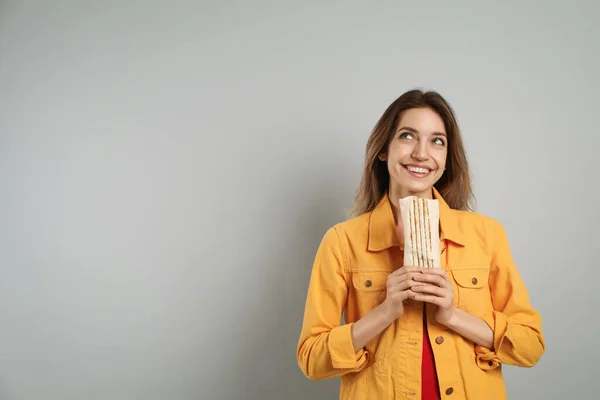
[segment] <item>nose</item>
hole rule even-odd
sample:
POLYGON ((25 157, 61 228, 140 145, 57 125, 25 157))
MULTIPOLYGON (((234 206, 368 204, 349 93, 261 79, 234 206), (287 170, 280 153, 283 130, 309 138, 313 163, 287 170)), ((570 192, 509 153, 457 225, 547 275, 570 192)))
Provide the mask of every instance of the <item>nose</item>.
POLYGON ((413 149, 412 157, 416 160, 420 161, 424 161, 428 159, 427 145, 426 141, 418 141, 420 142, 416 143, 413 149))

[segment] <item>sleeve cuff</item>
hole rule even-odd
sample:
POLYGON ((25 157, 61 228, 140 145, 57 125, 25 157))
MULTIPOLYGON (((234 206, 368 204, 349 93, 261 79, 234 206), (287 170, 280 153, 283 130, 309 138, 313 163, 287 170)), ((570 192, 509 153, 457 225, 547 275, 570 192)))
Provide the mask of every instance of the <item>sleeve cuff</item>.
POLYGON ((332 361, 332 367, 339 369, 352 369, 361 367, 367 361, 369 353, 365 350, 361 349, 357 352, 354 351, 351 334, 351 331, 353 323, 349 323, 332 329, 329 335, 328 346, 332 361))
POLYGON ((504 314, 494 311, 483 316, 482 319, 486 322, 493 332, 493 342, 494 348, 492 349, 477 345, 475 346, 476 360, 478 366, 484 370, 491 370, 497 368, 501 363, 498 355, 507 339, 512 345, 508 320, 504 314))
POLYGON ((476 345, 475 349, 476 357, 476 362, 479 367, 484 370, 492 370, 500 366, 500 362, 497 357, 495 353, 491 350, 482 346, 476 345))

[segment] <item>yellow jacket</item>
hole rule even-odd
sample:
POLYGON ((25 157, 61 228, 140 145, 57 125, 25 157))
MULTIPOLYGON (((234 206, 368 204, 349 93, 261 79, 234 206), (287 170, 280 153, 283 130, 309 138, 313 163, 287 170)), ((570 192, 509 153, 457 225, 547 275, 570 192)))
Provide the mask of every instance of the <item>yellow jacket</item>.
MULTIPOLYGON (((307 295, 304 319, 297 349, 298 365, 308 378, 317 380, 341 376, 340 399, 398 399, 421 400, 421 360, 423 329, 423 304, 407 299, 404 314, 358 352, 354 351, 351 336, 351 325, 385 299, 387 276, 403 265, 403 256, 396 233, 391 205, 386 194, 373 211, 333 226, 325 234, 316 254, 307 295), (342 313, 345 323, 341 324, 342 313)), ((441 262, 454 286, 454 306, 483 319, 494 332, 494 349, 482 348, 436 322, 428 307, 427 325, 435 359, 442 399, 506 400, 506 391, 502 373, 502 364, 530 367, 536 364, 545 350, 540 315, 532 308, 526 288, 513 261, 505 232, 501 224, 481 214, 450 209, 435 188, 434 193, 440 204, 441 248, 441 262)))

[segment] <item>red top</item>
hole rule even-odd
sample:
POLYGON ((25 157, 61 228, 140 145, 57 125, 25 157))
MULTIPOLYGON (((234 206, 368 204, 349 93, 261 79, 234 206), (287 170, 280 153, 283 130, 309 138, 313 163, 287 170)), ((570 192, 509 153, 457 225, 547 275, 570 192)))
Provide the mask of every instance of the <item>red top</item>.
POLYGON ((441 400, 439 386, 435 365, 435 362, 430 340, 428 335, 427 324, 424 309, 423 320, 423 336, 422 359, 422 400, 441 400))

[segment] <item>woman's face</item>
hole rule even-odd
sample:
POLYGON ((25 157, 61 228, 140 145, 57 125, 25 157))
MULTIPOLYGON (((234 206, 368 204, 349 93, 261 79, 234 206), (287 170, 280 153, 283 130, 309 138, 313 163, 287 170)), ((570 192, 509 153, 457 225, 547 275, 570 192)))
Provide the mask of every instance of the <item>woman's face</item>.
POLYGON ((441 177, 445 169, 448 148, 446 132, 444 122, 436 112, 429 108, 414 108, 403 112, 387 151, 379 156, 380 160, 386 161, 390 177, 390 194, 395 198, 403 198, 410 195, 429 198, 432 196, 431 188, 441 177))

